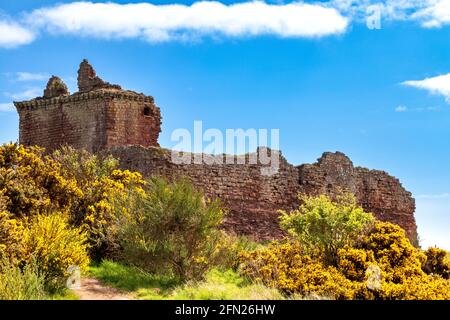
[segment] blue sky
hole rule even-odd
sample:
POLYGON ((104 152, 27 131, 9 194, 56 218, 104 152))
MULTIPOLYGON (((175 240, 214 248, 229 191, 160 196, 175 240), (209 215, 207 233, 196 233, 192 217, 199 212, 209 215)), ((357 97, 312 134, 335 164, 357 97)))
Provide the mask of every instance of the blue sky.
POLYGON ((300 3, 296 2, 248 3, 238 6, 229 1, 210 6, 192 1, 154 1, 152 6, 142 5, 142 1, 117 1, 99 8, 100 1, 80 3, 30 0, 12 1, 0 0, 0 143, 18 140, 18 116, 11 107, 12 100, 25 100, 41 94, 49 76, 54 74, 63 78, 73 93, 76 89, 76 72, 81 59, 88 58, 103 79, 154 96, 163 114, 163 126, 159 141, 163 147, 172 147, 171 132, 178 128, 192 129, 194 120, 202 120, 204 128, 280 128, 280 146, 286 158, 293 164, 313 162, 325 151, 341 151, 347 154, 356 165, 384 170, 397 177, 416 198, 419 233, 424 246, 437 245, 450 250, 450 169, 450 58, 450 0, 401 1, 359 1, 343 0, 300 3), (369 29, 366 24, 367 7, 380 2, 381 29, 369 29), (160 6, 175 3, 186 6, 160 6), (137 8, 130 3, 140 3, 137 8))

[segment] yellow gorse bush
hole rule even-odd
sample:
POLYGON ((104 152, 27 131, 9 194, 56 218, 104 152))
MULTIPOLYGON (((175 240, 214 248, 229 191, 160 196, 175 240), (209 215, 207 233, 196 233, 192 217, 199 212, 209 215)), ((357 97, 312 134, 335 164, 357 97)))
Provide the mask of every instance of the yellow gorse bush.
POLYGON ((264 248, 240 254, 241 272, 256 281, 260 281, 266 285, 281 290, 287 294, 298 294, 305 297, 316 295, 324 298, 345 299, 381 299, 385 300, 406 299, 450 299, 450 281, 438 275, 428 275, 422 269, 427 263, 427 255, 419 249, 412 246, 402 229, 394 224, 383 222, 376 222, 372 228, 353 246, 347 246, 338 250, 338 262, 336 266, 328 265, 321 259, 313 258, 305 253, 299 241, 289 241, 282 243, 274 243, 264 248), (380 272, 379 284, 369 283, 368 272, 369 267, 376 267, 380 272))
POLYGON ((375 259, 372 252, 361 249, 353 248, 348 246, 338 251, 338 268, 348 279, 356 281, 364 281, 366 276, 366 271, 369 267, 371 265, 375 263, 375 259))
POLYGON ((36 147, 25 147, 21 145, 13 144, 7 144, 0 147, 0 190, 3 190, 3 194, 8 200, 6 208, 10 213, 17 217, 25 217, 33 215, 37 213, 53 210, 63 210, 71 207, 76 200, 82 197, 82 193, 76 182, 63 176, 61 170, 61 164, 49 158, 43 157, 43 149, 36 147))
POLYGON ((38 215, 30 219, 23 234, 23 241, 25 249, 25 253, 24 257, 27 262, 35 262, 39 270, 52 285, 60 285, 67 278, 69 266, 77 266, 82 271, 86 270, 89 264, 87 237, 87 233, 80 228, 71 227, 68 223, 68 215, 61 213, 55 213, 50 215, 38 215))
POLYGON ((314 295, 324 298, 343 299, 354 299, 369 293, 361 283, 353 282, 345 277, 338 269, 332 266, 326 266, 320 260, 312 258, 302 252, 300 244, 296 241, 288 241, 281 243, 272 243, 267 247, 246 253, 242 253, 240 257, 241 265, 241 272, 255 281, 260 282, 267 286, 279 289, 287 295, 298 294, 304 297, 308 297, 314 295))
POLYGON ((82 191, 83 196, 76 201, 70 210, 70 223, 76 226, 80 226, 89 233, 89 242, 92 248, 92 253, 97 257, 101 257, 106 254, 111 254, 115 245, 113 239, 117 232, 118 220, 127 218, 130 214, 129 210, 135 194, 144 195, 143 187, 145 183, 140 173, 117 169, 118 161, 110 156, 103 157, 91 154, 85 151, 79 151, 65 146, 51 155, 51 159, 61 164, 61 171, 63 176, 76 182, 77 187, 82 191))
POLYGON ((446 258, 448 254, 446 251, 438 248, 429 248, 425 253, 427 260, 424 266, 423 265, 423 270, 428 274, 432 274, 441 276, 445 279, 450 279, 450 262, 446 258))
POLYGON ((7 198, 3 196, 4 192, 3 190, 0 190, 0 259, 7 259, 13 264, 17 264, 24 255, 23 236, 24 228, 22 222, 12 216, 6 209, 7 198))
POLYGON ((281 227, 288 231, 292 236, 291 240, 281 243, 274 243, 264 248, 241 254, 240 259, 242 273, 257 281, 278 289, 289 295, 308 297, 313 296, 338 299, 450 299, 450 280, 448 280, 449 265, 445 258, 447 252, 437 249, 430 249, 425 252, 413 246, 402 228, 392 223, 376 221, 357 204, 355 197, 347 193, 343 193, 334 200, 325 195, 317 196, 301 196, 302 204, 299 209, 289 213, 281 212, 281 227))
POLYGON ((0 188, 4 201, 2 210, 8 212, 10 217, 20 219, 50 212, 67 212, 70 225, 81 227, 88 232, 92 254, 99 256, 112 249, 111 239, 115 233, 115 227, 117 219, 128 214, 129 202, 133 193, 143 193, 142 187, 145 183, 139 173, 119 170, 117 161, 111 157, 104 157, 90 154, 85 151, 79 151, 66 146, 50 155, 45 155, 43 149, 36 147, 26 147, 15 144, 6 144, 0 147, 0 188))

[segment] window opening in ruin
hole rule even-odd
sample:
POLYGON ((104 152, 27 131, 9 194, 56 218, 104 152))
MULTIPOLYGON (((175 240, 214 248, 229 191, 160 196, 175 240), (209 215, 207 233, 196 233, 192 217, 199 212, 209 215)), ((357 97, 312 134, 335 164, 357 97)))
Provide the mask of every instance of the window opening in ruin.
POLYGON ((147 106, 144 108, 144 116, 151 116, 151 108, 147 106))

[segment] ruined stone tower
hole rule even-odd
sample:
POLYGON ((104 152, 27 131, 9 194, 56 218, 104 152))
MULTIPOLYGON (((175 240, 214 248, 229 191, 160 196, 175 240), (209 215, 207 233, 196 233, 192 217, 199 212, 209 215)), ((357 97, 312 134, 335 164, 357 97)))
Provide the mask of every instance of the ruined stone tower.
POLYGON ((54 76, 50 78, 43 96, 29 101, 15 103, 20 119, 19 126, 20 130, 19 139, 21 144, 42 146, 49 152, 65 144, 78 148, 83 148, 91 152, 95 152, 117 146, 131 145, 158 146, 158 138, 160 131, 161 120, 159 108, 155 105, 153 97, 131 91, 122 90, 120 86, 107 83, 97 76, 95 71, 87 60, 83 60, 78 71, 78 87, 79 91, 71 95, 63 81, 59 78, 54 76))
POLYGON ((220 198, 229 211, 224 227, 239 234, 250 235, 258 239, 282 238, 277 209, 291 210, 299 206, 298 193, 334 196, 342 190, 352 191, 361 206, 381 220, 396 223, 405 229, 407 234, 414 243, 418 240, 414 215, 415 203, 412 194, 403 187, 399 180, 383 171, 368 169, 354 166, 350 159, 342 153, 324 153, 316 163, 295 166, 287 162, 280 152, 280 167, 277 173, 269 176, 261 174, 263 165, 259 163, 250 164, 226 163, 209 165, 190 163, 181 164, 172 162, 170 150, 160 148, 158 143, 161 121, 160 111, 152 97, 123 89, 119 86, 110 84, 99 78, 90 64, 85 60, 81 63, 78 73, 78 92, 70 95, 66 86, 60 78, 54 76, 49 80, 43 96, 29 101, 15 103, 20 116, 20 143, 27 145, 38 145, 46 148, 47 153, 65 144, 93 152, 103 151, 119 159, 122 168, 141 172, 144 176, 161 175, 170 179, 187 178, 209 198, 220 198))

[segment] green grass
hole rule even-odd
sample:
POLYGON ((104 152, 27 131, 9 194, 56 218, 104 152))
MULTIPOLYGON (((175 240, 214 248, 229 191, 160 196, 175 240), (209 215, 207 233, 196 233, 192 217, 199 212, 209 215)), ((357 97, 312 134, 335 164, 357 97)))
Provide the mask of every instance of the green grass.
POLYGON ((105 260, 101 263, 90 268, 90 275, 111 286, 134 294, 138 299, 153 300, 161 300, 165 299, 174 300, 188 299, 189 300, 222 300, 259 299, 263 300, 276 299, 283 299, 283 297, 277 290, 268 288, 260 284, 254 284, 241 277, 235 272, 231 270, 225 271, 214 269, 207 273, 204 281, 190 282, 182 285, 178 284, 174 279, 166 276, 154 275, 147 273, 136 268, 105 260))
POLYGON ((79 297, 72 291, 68 289, 64 289, 62 290, 57 292, 49 295, 48 300, 79 300, 79 297))
POLYGON ((155 291, 166 291, 169 289, 174 287, 177 283, 175 279, 167 276, 153 275, 134 267, 121 264, 107 260, 103 260, 100 264, 91 266, 89 269, 89 275, 115 288, 131 292, 135 292, 141 289, 155 289, 155 291))
POLYGON ((169 298, 177 300, 263 300, 279 300, 285 298, 275 289, 271 289, 266 287, 261 284, 253 284, 241 277, 235 272, 231 270, 225 271, 214 269, 208 272, 204 281, 187 283, 186 285, 176 288, 171 294, 169 298))

